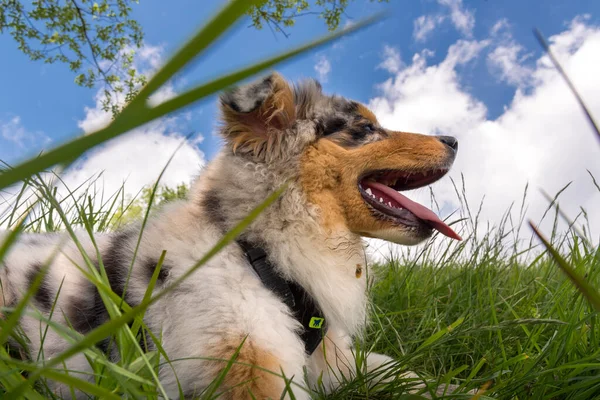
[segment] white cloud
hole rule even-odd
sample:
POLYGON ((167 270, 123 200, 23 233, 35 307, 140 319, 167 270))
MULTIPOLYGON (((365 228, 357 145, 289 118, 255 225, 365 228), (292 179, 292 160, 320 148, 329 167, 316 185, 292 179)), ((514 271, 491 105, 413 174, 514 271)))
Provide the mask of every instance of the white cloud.
POLYGON ((402 63, 399 51, 395 48, 388 45, 384 45, 383 54, 383 61, 377 67, 383 69, 391 73, 395 73, 399 72, 403 64, 402 63))
MULTIPOLYGON (((144 186, 154 183, 179 145, 179 150, 163 176, 161 183, 171 186, 181 183, 189 183, 205 162, 203 153, 196 147, 203 137, 198 135, 190 141, 185 141, 183 135, 178 130, 178 125, 182 125, 189 116, 185 114, 175 118, 163 118, 140 127, 94 150, 66 172, 64 179, 68 187, 76 187, 89 178, 100 174, 104 193, 113 194, 124 184, 126 194, 135 194, 144 186)), ((77 123, 85 133, 90 133, 107 125, 111 120, 111 113, 102 110, 103 91, 99 90, 95 98, 96 103, 94 107, 85 107, 85 117, 77 123)), ((149 77, 159 68, 163 60, 161 47, 145 45, 136 54, 134 67, 141 73, 149 77)), ((176 92, 172 84, 167 84, 152 95, 148 101, 149 105, 156 105, 175 96, 176 92)), ((121 96, 117 100, 122 104, 124 100, 121 96)))
POLYGON ((441 15, 423 15, 414 20, 413 37, 416 41, 421 42, 425 41, 429 35, 435 28, 439 24, 444 21, 445 17, 441 15))
POLYGON ((171 187, 181 183, 189 184, 205 162, 203 153, 192 143, 186 142, 183 135, 168 128, 171 124, 162 122, 129 133, 110 142, 89 154, 66 171, 63 177, 65 184, 72 189, 77 187, 89 179, 99 176, 97 187, 104 192, 105 196, 113 195, 124 185, 125 193, 131 195, 136 194, 144 186, 154 184, 171 156, 175 154, 160 182, 171 187))
MULTIPOLYGON (((380 86, 381 95, 371 100, 370 105, 384 126, 397 130, 455 135, 460 141, 458 157, 450 176, 459 183, 464 175, 467 199, 475 209, 485 196, 480 222, 498 225, 504 213, 512 203, 520 203, 526 183, 530 184, 527 217, 537 220, 549 204, 539 192, 540 188, 553 195, 566 184, 573 182, 560 198, 561 209, 573 217, 580 213, 580 206, 587 210, 593 232, 600 233, 600 194, 592 184, 587 169, 600 179, 600 146, 572 95, 546 56, 539 57, 531 69, 524 70, 532 87, 526 93, 517 87, 511 103, 497 119, 488 119, 486 106, 462 86, 456 66, 464 62, 464 57, 474 59, 490 41, 459 41, 450 47, 446 58, 437 65, 428 65, 423 54, 414 55, 412 62, 380 86)), ((597 67, 600 63, 600 28, 587 25, 583 18, 576 18, 564 32, 549 38, 552 48, 593 113, 600 114, 600 82, 597 78, 597 67)), ((450 180, 445 179, 432 186, 444 215, 460 207, 450 180)), ((429 204, 429 191, 421 190, 411 194, 418 200, 429 204)), ((518 65, 519 57, 513 60, 518 65)))
POLYGON ((533 74, 533 69, 534 65, 528 65, 527 61, 532 57, 531 53, 522 54, 526 51, 520 44, 515 41, 510 30, 510 25, 506 19, 501 19, 495 23, 490 30, 490 34, 497 46, 487 55, 487 62, 490 72, 497 77, 499 81, 520 87, 526 87, 530 85, 533 74))
POLYGON ((464 40, 459 40, 449 47, 447 56, 444 62, 445 65, 455 67, 453 66, 465 64, 476 58, 482 50, 490 44, 490 40, 484 40, 478 41, 474 40, 470 41, 464 40))
POLYGON ((493 36, 497 36, 500 33, 509 29, 510 25, 507 20, 508 19, 504 18, 499 20, 494 24, 490 30, 490 34, 493 36))
POLYGON ((317 73, 320 81, 323 82, 327 82, 329 73, 331 72, 331 64, 329 60, 324 55, 320 55, 318 61, 314 67, 315 72, 317 73))
POLYGON ((466 128, 485 117, 486 110, 484 105, 461 90, 455 69, 455 65, 465 63, 473 59, 486 43, 482 42, 460 40, 449 48, 446 59, 437 66, 427 66, 425 54, 416 54, 413 58, 412 63, 380 86, 382 96, 370 100, 370 105, 376 112, 380 121, 384 126, 401 129, 406 131, 445 132, 450 129, 461 127, 466 128))
MULTIPOLYGON (((438 0, 438 4, 448 9, 441 14, 422 15, 413 21, 413 39, 418 42, 423 42, 427 40, 436 27, 442 23, 449 18, 453 25, 460 33, 468 38, 472 37, 472 33, 475 23, 475 19, 473 11, 464 8, 461 0, 438 0)), ((494 29, 502 28, 499 26, 494 29)))
MULTIPOLYGON (((91 133, 108 125, 112 118, 112 113, 103 110, 102 105, 106 97, 103 90, 99 90, 95 96, 95 103, 94 107, 84 107, 85 117, 78 122, 78 126, 86 133, 91 133)), ((148 79, 158 68, 162 64, 163 48, 159 46, 153 46, 145 44, 135 52, 134 63, 133 67, 140 74, 145 75, 148 79)), ((148 105, 155 106, 175 96, 176 92, 171 83, 167 83, 150 96, 148 100, 148 105)), ((113 93, 113 102, 121 106, 126 102, 122 93, 113 93)), ((129 49, 125 49, 124 52, 129 52, 129 49)))
POLYGON ((505 45, 498 45, 488 56, 488 64, 491 70, 500 80, 516 86, 524 86, 528 84, 529 80, 532 76, 533 69, 523 63, 529 56, 520 56, 524 49, 521 45, 512 42, 505 45))
MULTIPOLYGON (((121 196, 120 189, 126 199, 137 195, 143 187, 155 184, 164 168, 167 167, 159 184, 174 187, 181 183, 190 184, 205 163, 204 155, 193 142, 187 141, 185 136, 175 131, 173 126, 175 121, 163 121, 141 129, 134 130, 95 149, 85 155, 61 174, 61 181, 48 174, 44 175, 48 182, 52 180, 57 189, 56 198, 68 200, 62 205, 67 209, 72 202, 70 196, 79 199, 83 195, 91 197, 95 211, 99 209, 117 194, 121 196)), ((20 187, 14 186, 0 192, 0 223, 6 222, 5 218, 12 212, 20 187)), ((31 189, 26 191, 20 201, 17 216, 24 212, 27 205, 36 200, 31 189)))
MULTIPOLYGON (((175 154, 161 180, 161 184, 173 187, 181 183, 189 184, 205 163, 204 154, 196 147, 202 140, 202 135, 197 135, 188 141, 179 129, 185 126, 190 113, 171 118, 164 118, 154 121, 110 141, 88 152, 61 174, 63 184, 55 180, 58 191, 57 198, 66 198, 71 190, 79 189, 74 192, 76 197, 84 193, 89 186, 88 182, 95 182, 91 190, 99 196, 94 197, 95 206, 99 207, 102 197, 105 202, 110 196, 115 195, 122 187, 126 197, 135 195, 145 186, 154 184, 170 158, 175 154)), ((84 118, 78 121, 78 125, 87 135, 107 125, 111 120, 111 114, 102 110, 103 90, 99 89, 95 97, 95 107, 84 107, 84 118)), ((134 67, 143 74, 150 75, 160 66, 162 51, 160 47, 144 46, 136 56, 134 67)), ((22 129, 19 118, 15 117, 6 125, 2 125, 0 132, 12 135, 12 139, 21 141, 26 135, 26 131, 22 129)), ((0 194, 0 218, 10 208, 18 189, 13 187, 0 194)), ((167 85, 149 98, 149 103, 156 104, 176 95, 173 85, 167 85)), ((116 99, 121 105, 124 99, 119 95, 116 99)))
POLYGON ((28 150, 33 147, 38 148, 41 146, 47 145, 51 140, 47 135, 42 132, 33 132, 26 129, 22 124, 20 116, 12 116, 7 122, 0 121, 0 134, 3 139, 16 145, 23 150, 28 150))
POLYGON ((356 23, 353 19, 349 18, 344 22, 344 23, 342 28, 345 29, 349 28, 356 24, 356 23))
POLYGON ((457 30, 461 32, 464 36, 470 37, 475 24, 475 18, 472 10, 468 10, 463 8, 462 0, 438 0, 438 4, 448 7, 450 12, 450 18, 453 24, 457 30))

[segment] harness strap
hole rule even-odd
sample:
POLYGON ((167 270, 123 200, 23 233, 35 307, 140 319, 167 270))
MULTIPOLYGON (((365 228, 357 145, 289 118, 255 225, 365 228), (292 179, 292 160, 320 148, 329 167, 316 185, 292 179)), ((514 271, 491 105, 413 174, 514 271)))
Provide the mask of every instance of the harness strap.
POLYGON ((277 273, 274 267, 267 258, 266 252, 261 248, 244 241, 238 241, 238 243, 245 253, 248 260, 266 288, 270 290, 282 300, 291 310, 296 320, 300 322, 303 327, 303 330, 300 336, 305 346, 305 350, 308 355, 311 355, 319 345, 327 331, 327 325, 322 311, 313 297, 309 295, 303 287, 295 282, 286 280, 277 273))

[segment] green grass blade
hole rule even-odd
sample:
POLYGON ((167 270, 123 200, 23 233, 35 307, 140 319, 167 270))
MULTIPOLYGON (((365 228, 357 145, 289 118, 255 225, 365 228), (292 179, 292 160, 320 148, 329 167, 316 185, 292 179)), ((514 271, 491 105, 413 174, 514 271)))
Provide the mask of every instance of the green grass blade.
POLYGON ((44 373, 44 377, 67 384, 71 388, 75 388, 89 394, 97 396, 103 399, 112 399, 117 400, 122 398, 111 391, 98 386, 91 382, 74 377, 70 375, 52 370, 49 370, 44 373))
POLYGON ((442 337, 451 332, 459 326, 464 322, 464 317, 461 317, 455 321, 447 327, 440 330, 432 335, 426 340, 422 344, 415 352, 417 353, 427 347, 433 344, 442 338, 442 337))
MULTIPOLYGON (((161 270, 166 256, 166 250, 163 250, 160 256, 156 266, 149 282, 143 298, 142 302, 149 301, 153 292, 161 270)), ((140 329, 142 325, 142 321, 140 317, 140 319, 136 319, 131 329, 132 333, 136 335, 140 329)))
MULTIPOLYGON (((142 313, 151 305, 171 291, 180 284, 232 241, 251 224, 254 219, 267 207, 275 201, 285 189, 288 185, 283 185, 280 189, 271 194, 264 202, 259 205, 245 218, 232 229, 224 235, 222 239, 210 250, 193 266, 185 273, 164 289, 152 298, 142 302, 137 306, 113 319, 93 330, 82 339, 65 351, 59 354, 46 362, 44 366, 31 373, 28 379, 6 394, 16 398, 22 395, 29 385, 45 372, 51 368, 62 363, 69 358, 82 351, 94 345, 104 338, 108 337, 119 328, 127 323, 142 313)), ((42 282, 39 276, 36 282, 40 286, 38 281, 42 282)), ((0 331, 0 336, 4 332, 0 331)), ((28 293, 32 292, 31 288, 28 293)))
POLYGON ((156 106, 150 112, 155 119, 171 112, 179 110, 183 107, 187 106, 200 99, 232 85, 259 72, 307 51, 317 48, 345 35, 352 33, 372 24, 380 19, 379 14, 354 24, 350 27, 338 32, 325 36, 321 38, 259 62, 255 64, 224 75, 206 84, 202 84, 156 106))
MULTIPOLYGON (((8 364, 2 359, 0 362, 0 398, 7 398, 2 396, 3 392, 7 389, 14 387, 20 384, 24 378, 21 374, 21 370, 12 363, 8 364)), ((28 399, 37 400, 42 400, 45 398, 30 388, 26 392, 24 397, 28 399)), ((0 345, 0 357, 9 358, 4 347, 0 345)))
POLYGON ((37 274, 33 282, 21 300, 15 307, 6 320, 0 320, 0 346, 4 345, 8 339, 9 336, 19 322, 20 318, 31 299, 37 292, 48 270, 49 263, 46 263, 37 274))
POLYGON ((165 65, 161 67, 158 71, 142 89, 136 97, 123 111, 114 122, 119 123, 120 118, 127 118, 129 108, 130 110, 140 106, 145 107, 146 99, 150 96, 176 74, 184 67, 212 44, 226 31, 232 27, 238 19, 245 15, 248 10, 255 5, 265 0, 232 0, 227 4, 208 22, 186 43, 175 53, 165 65))
POLYGON ((537 228, 532 221, 528 221, 531 228, 535 234, 542 242, 554 260, 562 270, 569 278, 577 288, 593 306, 598 311, 600 311, 600 295, 597 290, 588 283, 584 278, 580 276, 570 264, 565 260, 545 237, 537 228))
MULTIPOLYGON (((0 263, 3 259, 12 245, 23 231, 24 226, 27 219, 25 216, 18 224, 14 229, 10 230, 8 234, 0 245, 0 263)), ((1 265, 0 268, 4 268, 1 265)))
POLYGON ((28 177, 38 172, 56 165, 78 157, 88 150, 139 126, 165 115, 170 112, 181 110, 181 108, 209 95, 217 92, 233 84, 262 70, 308 50, 325 44, 335 39, 364 27, 379 19, 377 16, 365 20, 337 33, 331 34, 305 45, 237 71, 200 86, 174 98, 151 109, 136 108, 126 112, 127 118, 119 118, 118 123, 114 123, 94 133, 77 138, 53 149, 40 156, 26 161, 11 169, 0 173, 0 189, 4 188, 28 177))
POLYGON ((237 359, 242 348, 246 342, 247 336, 242 339, 240 345, 236 349, 233 354, 227 362, 225 366, 218 375, 211 383, 206 391, 204 392, 203 397, 205 399, 212 399, 215 394, 217 390, 222 384, 225 378, 233 366, 237 359))
POLYGON ((600 130, 599 126, 596 122, 582 98, 572 82, 554 55, 551 51, 548 44, 541 33, 538 29, 534 29, 534 34, 536 38, 542 47, 546 52, 557 70, 569 87, 571 91, 576 98, 588 121, 595 132, 598 139, 600 140, 600 130))

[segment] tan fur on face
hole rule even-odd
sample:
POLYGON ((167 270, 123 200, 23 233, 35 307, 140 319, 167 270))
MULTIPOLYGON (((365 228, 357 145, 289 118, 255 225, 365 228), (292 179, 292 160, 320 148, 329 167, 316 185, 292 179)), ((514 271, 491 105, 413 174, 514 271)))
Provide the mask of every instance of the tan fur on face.
POLYGON ((262 104, 258 109, 248 113, 237 112, 226 105, 223 105, 223 114, 222 118, 225 125, 224 135, 232 147, 233 151, 253 152, 256 156, 260 156, 271 152, 279 143, 282 133, 292 125, 296 117, 293 91, 289 84, 278 74, 273 74, 271 85, 273 92, 262 104))
POLYGON ((374 217, 362 198, 357 186, 360 177, 367 172, 385 169, 395 169, 408 172, 416 172, 448 167, 452 158, 444 145, 436 137, 402 132, 388 132, 389 138, 355 148, 344 148, 325 138, 319 140, 305 151, 301 163, 301 183, 309 201, 320 208, 324 226, 332 231, 343 226, 354 233, 364 236, 378 237, 378 233, 384 231, 395 231, 396 235, 403 236, 402 241, 408 243, 423 239, 424 232, 411 232, 407 227, 374 217))
MULTIPOLYGON (((236 359, 226 376, 220 389, 227 390, 219 399, 233 400, 254 399, 260 400, 267 399, 279 399, 285 387, 283 380, 279 375, 281 374, 279 361, 273 355, 257 346, 247 339, 242 346, 236 359)), ((215 352, 210 356, 216 359, 227 360, 231 359, 242 342, 243 338, 225 340, 213 347, 215 352)), ((227 366, 227 361, 216 361, 209 366, 214 369, 213 375, 216 377, 227 366)))
POLYGON ((374 113, 362 104, 358 104, 358 112, 365 118, 371 121, 373 123, 377 125, 378 121, 374 113))

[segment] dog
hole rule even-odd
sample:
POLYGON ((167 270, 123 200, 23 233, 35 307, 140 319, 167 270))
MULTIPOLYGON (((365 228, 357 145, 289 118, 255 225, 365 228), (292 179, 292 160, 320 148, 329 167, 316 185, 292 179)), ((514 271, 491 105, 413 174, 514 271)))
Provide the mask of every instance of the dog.
MULTIPOLYGON (((461 238, 430 210, 406 197, 400 192, 426 186, 442 178, 451 168, 459 145, 455 138, 385 130, 366 106, 339 96, 325 95, 318 81, 308 80, 293 86, 276 72, 252 82, 224 92, 220 97, 222 150, 193 184, 187 199, 169 205, 147 221, 140 238, 141 225, 130 225, 114 233, 93 235, 77 233, 81 248, 61 234, 22 234, 1 262, 2 303, 9 308, 17 304, 42 270, 47 272, 27 308, 39 310, 54 321, 85 334, 111 319, 96 286, 85 276, 86 260, 97 267, 102 263, 112 290, 131 306, 140 305, 163 250, 167 251, 156 281, 155 293, 170 284, 201 259, 218 241, 270 195, 283 187, 281 195, 251 222, 241 235, 146 311, 143 322, 154 333, 171 362, 160 367, 159 378, 169 397, 195 397, 212 383, 235 354, 235 361, 221 382, 222 399, 280 399, 292 387, 296 399, 310 399, 308 388, 320 385, 328 392, 337 389, 341 376, 350 378, 355 374, 351 339, 362 332, 367 320, 367 278, 363 236, 412 246, 430 237, 434 231, 455 239, 461 238)), ((25 312, 19 324, 30 341, 29 355, 32 360, 50 359, 71 346, 66 339, 34 317, 25 312)), ((67 360, 66 367, 76 378, 91 379, 92 369, 81 352, 67 360)), ((367 369, 372 371, 393 361, 383 354, 368 354, 367 369)), ((108 339, 95 344, 116 361, 119 356, 108 339)), ((60 395, 69 396, 69 388, 57 383, 51 387, 60 395)), ((146 346, 155 350, 156 344, 149 340, 146 346)))

